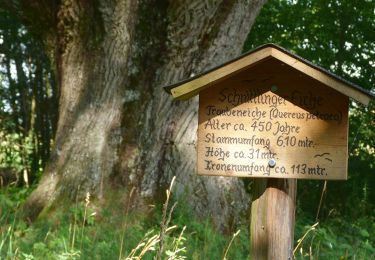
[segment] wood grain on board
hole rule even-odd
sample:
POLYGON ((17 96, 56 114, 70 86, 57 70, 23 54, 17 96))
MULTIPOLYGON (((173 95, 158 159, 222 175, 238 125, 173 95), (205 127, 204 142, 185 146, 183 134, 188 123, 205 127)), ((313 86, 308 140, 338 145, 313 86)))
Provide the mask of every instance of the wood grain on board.
POLYGON ((297 180, 293 179, 265 179, 259 178, 254 181, 252 188, 252 198, 250 222, 250 231, 251 235, 250 244, 250 259, 294 259, 293 254, 294 222, 295 224, 295 208, 297 180))
POLYGON ((200 92, 198 139, 198 174, 245 177, 268 177, 310 179, 347 179, 347 173, 348 97, 275 59, 258 65, 240 73, 233 77, 200 92), (271 167, 273 159, 275 165, 271 167))
POLYGON ((277 60, 278 62, 312 78, 330 88, 332 88, 341 93, 356 100, 367 106, 374 95, 361 88, 334 75, 317 66, 312 64, 305 60, 275 45, 269 44, 226 63, 183 82, 171 88, 170 91, 174 98, 183 100, 188 99, 198 94, 203 90, 221 82, 231 77, 235 76, 242 71, 250 69, 260 63, 272 60, 277 60))

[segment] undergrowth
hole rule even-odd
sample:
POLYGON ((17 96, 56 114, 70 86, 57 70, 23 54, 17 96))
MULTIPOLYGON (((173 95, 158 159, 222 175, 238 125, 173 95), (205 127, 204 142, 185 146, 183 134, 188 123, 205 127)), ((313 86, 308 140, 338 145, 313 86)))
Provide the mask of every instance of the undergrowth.
MULTIPOLYGON (((247 227, 242 227, 233 235, 224 235, 216 231, 209 220, 195 220, 187 207, 177 204, 171 199, 163 205, 155 207, 152 217, 128 212, 125 208, 125 214, 120 214, 112 209, 106 209, 101 212, 99 217, 90 206, 90 197, 81 203, 74 205, 67 211, 53 218, 28 225, 18 215, 19 207, 30 192, 24 188, 4 188, 0 192, 0 259, 177 259, 248 259, 249 253, 249 235, 247 227)), ((295 232, 295 259, 375 259, 375 224, 374 217, 365 217, 352 221, 341 218, 328 219, 320 223, 316 223, 300 210, 297 215, 297 220, 295 232)))
POLYGON ((375 259, 375 215, 369 216, 364 216, 354 220, 347 219, 342 216, 329 217, 321 222, 317 222, 302 211, 298 211, 297 216, 297 221, 295 229, 295 243, 296 245, 294 250, 296 259, 359 259, 364 260, 371 259, 375 259))
POLYGON ((221 234, 215 231, 209 220, 201 221, 194 221, 192 215, 184 206, 164 204, 165 206, 157 206, 152 214, 146 216, 125 211, 126 214, 122 214, 113 208, 101 210, 100 217, 90 206, 90 199, 88 195, 85 201, 72 206, 69 210, 51 218, 28 225, 18 217, 20 206, 29 193, 23 189, 8 188, 0 190, 0 259, 147 259, 246 259, 248 254, 247 247, 247 240, 248 234, 246 227, 234 236, 221 234), (159 248, 162 243, 164 248, 159 248))

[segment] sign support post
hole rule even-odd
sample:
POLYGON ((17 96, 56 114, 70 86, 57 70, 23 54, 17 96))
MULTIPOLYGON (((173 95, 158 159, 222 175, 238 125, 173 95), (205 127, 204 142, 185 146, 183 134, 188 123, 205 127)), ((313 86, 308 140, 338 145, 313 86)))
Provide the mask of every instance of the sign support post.
POLYGON ((250 249, 251 259, 293 259, 293 241, 294 231, 296 194, 297 180, 293 179, 258 178, 254 180, 250 218, 250 249))

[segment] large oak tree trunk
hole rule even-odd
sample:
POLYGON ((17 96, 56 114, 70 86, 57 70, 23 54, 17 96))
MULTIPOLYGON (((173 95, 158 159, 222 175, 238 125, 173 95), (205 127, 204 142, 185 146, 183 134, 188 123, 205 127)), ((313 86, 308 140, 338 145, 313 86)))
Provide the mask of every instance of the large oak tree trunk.
MULTIPOLYGON (((44 31, 43 37, 54 47, 54 56, 60 89, 59 118, 54 148, 50 162, 38 187, 28 199, 25 209, 32 218, 56 206, 60 201, 80 199, 88 192, 103 203, 113 189, 129 190, 132 186, 136 188, 138 206, 149 200, 162 199, 165 189, 173 175, 177 176, 177 194, 187 196, 187 202, 198 216, 211 218, 217 226, 223 229, 230 227, 246 209, 249 203, 249 198, 240 179, 217 177, 200 177, 195 174, 196 155, 197 97, 185 102, 175 101, 163 91, 162 87, 208 69, 240 54, 243 43, 261 7, 266 0, 209 1, 195 0, 153 1, 119 0, 90 1, 65 0, 50 7, 43 19, 51 17, 49 30, 44 31)), ((24 5, 24 9, 45 10, 46 2, 41 9, 40 2, 24 5)), ((24 14, 32 27, 34 17, 25 11, 24 14)), ((44 20, 35 25, 47 24, 44 20)))

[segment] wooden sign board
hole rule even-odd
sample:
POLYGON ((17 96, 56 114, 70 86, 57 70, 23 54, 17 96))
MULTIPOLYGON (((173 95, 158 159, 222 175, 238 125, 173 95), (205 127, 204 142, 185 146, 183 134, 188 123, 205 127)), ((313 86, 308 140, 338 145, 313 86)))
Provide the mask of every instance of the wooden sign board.
POLYGON ((198 174, 243 177, 267 177, 307 179, 347 179, 348 137, 348 97, 300 72, 275 60, 265 62, 250 69, 239 73, 235 76, 225 80, 200 92, 199 98, 198 155, 198 174))

